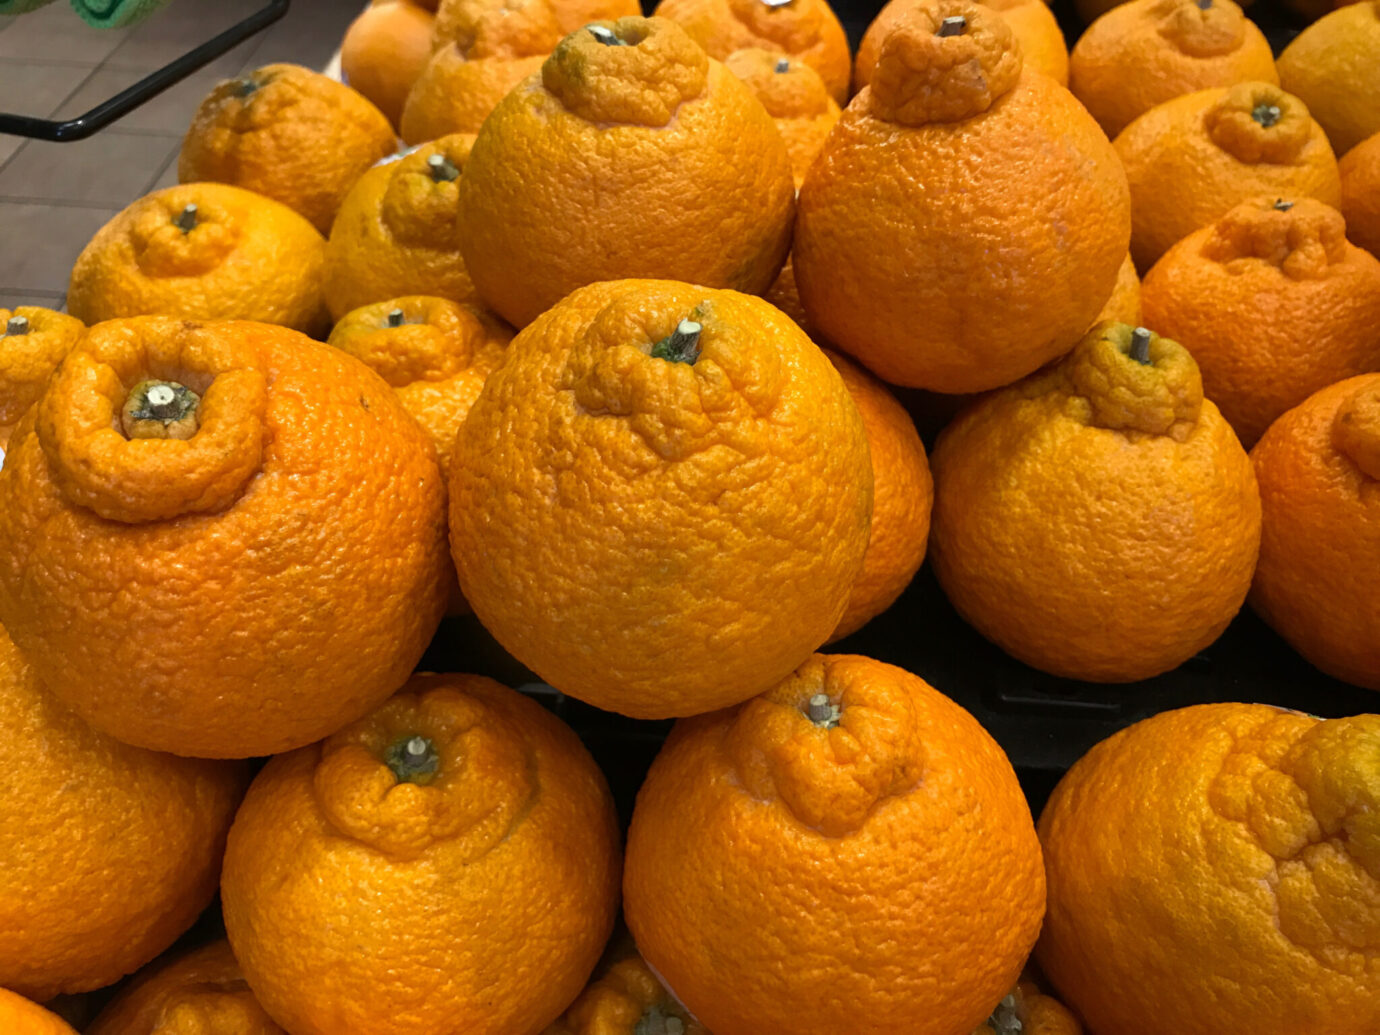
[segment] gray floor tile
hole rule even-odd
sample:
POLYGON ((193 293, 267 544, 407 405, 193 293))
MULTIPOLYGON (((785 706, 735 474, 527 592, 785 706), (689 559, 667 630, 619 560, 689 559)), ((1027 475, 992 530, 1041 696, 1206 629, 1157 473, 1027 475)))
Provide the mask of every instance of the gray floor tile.
POLYGON ((57 292, 46 292, 0 287, 0 308, 12 309, 21 305, 39 306, 56 310, 62 310, 65 306, 65 295, 57 292))
MULTIPOLYGON (((216 84, 234 74, 208 69, 194 74, 138 107, 112 125, 115 130, 184 134, 200 102, 216 84)), ((82 87, 62 104, 58 112, 61 117, 70 118, 80 115, 137 81, 143 73, 131 70, 103 68, 94 73, 82 87)))
POLYGON ((117 209, 79 208, 47 204, 29 204, 0 202, 0 240, 5 243, 0 249, 0 284, 7 285, 6 293, 44 292, 65 295, 73 263, 91 237, 116 213, 117 209))
POLYGON ((141 194, 146 186, 155 179, 169 158, 180 146, 180 137, 168 135, 131 134, 109 129, 86 140, 70 143, 29 142, 0 171, 0 198, 66 202, 122 208, 141 194))
POLYGON ((10 113, 46 118, 52 115, 69 95, 80 88, 84 79, 90 74, 89 70, 68 66, 0 59, 0 109, 10 113))
MULTIPOLYGON (((265 6, 267 0, 177 0, 168 7, 129 31, 121 46, 110 54, 106 67, 150 70, 161 67, 181 54, 209 40, 265 6)), ((216 60, 216 67, 230 68, 230 74, 241 68, 262 37, 262 33, 245 41, 228 54, 216 60)))
MULTIPOLYGON (((21 59, 31 61, 51 61, 90 66, 98 65, 123 43, 132 30, 99 30, 86 25, 65 0, 60 0, 43 8, 6 21, 14 21, 8 30, 0 34, 0 59, 21 59)), ((190 0, 195 4, 209 0, 190 0)))
POLYGON ((346 29, 366 5, 365 0, 294 0, 287 15, 263 34, 264 38, 253 58, 254 67, 279 62, 291 62, 318 70, 324 67, 340 44, 346 29))
POLYGON ((177 154, 173 154, 155 182, 148 188, 148 192, 174 186, 179 183, 177 154))

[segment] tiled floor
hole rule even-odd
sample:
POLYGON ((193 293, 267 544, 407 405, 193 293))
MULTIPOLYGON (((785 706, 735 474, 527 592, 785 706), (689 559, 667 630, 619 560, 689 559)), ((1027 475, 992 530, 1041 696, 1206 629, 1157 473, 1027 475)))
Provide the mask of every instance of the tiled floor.
MULTIPOLYGON (((176 160, 181 138, 199 101, 217 81, 270 62, 291 61, 319 69, 328 63, 344 31, 366 0, 293 0, 286 17, 86 141, 57 144, 0 135, 0 308, 20 304, 61 305, 71 265, 88 240, 117 211, 147 191, 176 182, 176 160)), ((46 118, 77 116, 265 5, 265 0, 176 0, 143 24, 130 29, 104 32, 87 27, 64 0, 19 17, 0 17, 0 111, 46 118)))

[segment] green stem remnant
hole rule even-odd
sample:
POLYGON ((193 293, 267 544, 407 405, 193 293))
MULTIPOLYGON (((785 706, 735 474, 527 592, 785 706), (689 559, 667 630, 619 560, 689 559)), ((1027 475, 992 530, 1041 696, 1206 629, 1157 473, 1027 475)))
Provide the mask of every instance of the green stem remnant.
POLYGON ((434 154, 427 159, 427 165, 433 180, 437 182, 452 182, 460 177, 460 169, 443 154, 434 154))
POLYGON ((19 315, 15 315, 10 317, 6 325, 5 336, 20 336, 27 335, 30 331, 30 325, 29 321, 25 316, 19 315))
POLYGON ((199 429, 198 409, 201 399, 196 393, 177 382, 156 380, 146 380, 137 384, 127 395, 121 414, 122 429, 127 439, 190 439, 199 429))
POLYGON ((681 321, 672 333, 655 344, 650 353, 653 358, 694 365, 700 354, 700 334, 703 326, 698 322, 687 319, 681 321))
POLYGON ((960 35, 966 32, 967 26, 966 16, 951 16, 944 18, 936 34, 940 38, 960 35))
POLYGON ((589 29, 590 34, 600 43, 606 46, 627 46, 626 42, 620 38, 611 30, 605 26, 597 25, 591 25, 589 29))
POLYGON ((775 66, 775 74, 783 74, 789 71, 790 67, 790 63, 788 59, 782 59, 778 60, 775 66))
POLYGON ((432 741, 420 735, 404 736, 392 744, 386 752, 385 762, 399 782, 408 782, 424 785, 430 783, 439 768, 439 756, 432 741))
POLYGON ((659 1005, 653 1005, 640 1018, 634 1030, 634 1035, 684 1035, 684 1022, 679 1018, 663 1011, 659 1005))
POLYGON ((1151 332, 1143 327, 1137 327, 1132 331, 1129 355, 1131 359, 1142 365, 1150 365, 1149 349, 1151 337, 1151 332))
POLYGON ((400 308, 395 308, 386 313, 386 328, 396 328, 402 326, 405 321, 405 316, 404 311, 400 308))
POLYGON ((198 206, 194 203, 188 203, 175 219, 175 225, 185 233, 188 233, 198 225, 198 206))
POLYGON ((823 729, 832 729, 838 725, 841 710, 838 705, 833 704, 828 695, 823 693, 814 694, 809 700, 806 709, 806 714, 812 723, 823 729))
POLYGON ((260 89, 263 84, 252 78, 246 78, 239 81, 236 85, 234 95, 239 98, 247 98, 260 89))
POLYGON ((1273 208, 1278 211, 1287 212, 1294 207, 1294 202, 1280 199, 1274 203, 1273 208))
POLYGON ((1282 118, 1282 111, 1278 105, 1267 103, 1260 103, 1253 109, 1251 115, 1252 119, 1265 128, 1272 128, 1282 118))

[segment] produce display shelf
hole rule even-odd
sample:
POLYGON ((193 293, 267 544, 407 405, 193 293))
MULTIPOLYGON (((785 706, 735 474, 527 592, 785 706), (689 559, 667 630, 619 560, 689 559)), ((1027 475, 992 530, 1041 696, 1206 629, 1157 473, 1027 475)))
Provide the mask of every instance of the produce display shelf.
POLYGON ((0 133, 55 142, 72 142, 87 138, 129 113, 244 41, 281 19, 288 11, 291 0, 268 0, 267 4, 206 42, 183 54, 81 115, 65 120, 42 119, 22 114, 0 112, 0 133))

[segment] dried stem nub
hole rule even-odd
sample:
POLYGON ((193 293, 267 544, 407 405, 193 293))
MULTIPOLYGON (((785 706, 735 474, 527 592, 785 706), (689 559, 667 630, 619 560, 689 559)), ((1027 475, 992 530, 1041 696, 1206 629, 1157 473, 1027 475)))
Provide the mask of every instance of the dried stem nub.
POLYGON ((25 316, 19 315, 14 315, 9 318, 6 325, 6 336, 20 336, 27 335, 30 330, 30 325, 29 321, 25 316))
POLYGON ((634 1035, 684 1035, 684 1022, 679 1018, 664 1011, 660 1005, 653 1005, 647 1009, 639 1020, 634 1030, 634 1035))
POLYGON ((826 693, 817 693, 810 698, 805 709, 807 717, 817 726, 827 729, 833 728, 838 725, 840 710, 839 706, 834 704, 826 693))
POLYGON ((386 751, 385 762, 398 781, 422 784, 429 783, 438 770, 440 759, 434 744, 429 738, 419 735, 399 737, 386 751))
POLYGON ((600 43, 606 46, 627 46, 626 42, 620 38, 610 29, 604 26, 598 25, 590 25, 589 30, 590 34, 600 43))
POLYGON ((1211 9, 1213 5, 1213 0, 1197 0, 1197 5, 1199 9, 1205 11, 1211 9))
POLYGON ((387 313, 386 318, 386 326, 389 328, 395 328, 403 325, 405 318, 404 311, 400 308, 394 308, 387 313))
POLYGON ((775 73, 779 74, 783 74, 789 71, 790 67, 789 59, 780 59, 776 62, 775 69, 775 73))
POLYGON ((198 220, 198 206, 194 203, 188 203, 175 219, 175 223, 184 233, 188 233, 197 226, 198 220))
POLYGON ((773 9, 777 8, 784 7, 794 2, 794 0, 762 0, 765 6, 773 9))
POLYGON ((1132 331, 1129 356, 1138 363, 1144 365, 1150 365, 1149 347, 1151 339, 1151 333, 1147 328, 1137 327, 1132 331))
POLYGON ((460 177, 460 169, 443 154, 434 154, 427 159, 427 165, 434 182, 452 182, 460 177))
POLYGON ((1294 202, 1281 199, 1277 199, 1273 206, 1276 211, 1286 212, 1290 210, 1294 207, 1294 202))
POLYGON ((950 37, 963 34, 968 26, 965 16, 950 16, 943 19, 936 35, 940 37, 950 37))
POLYGON ((701 323, 684 318, 672 333, 658 342, 653 346, 650 354, 654 358, 693 365, 698 358, 701 350, 700 343, 701 323))
POLYGON ((194 391, 175 381, 146 380, 137 384, 129 391, 121 411, 121 427, 127 439, 189 439, 198 431, 200 398, 194 391))
POLYGON ((1278 105, 1267 103, 1260 103, 1251 112, 1251 118, 1264 128, 1270 128, 1279 122, 1282 116, 1282 110, 1278 105))

